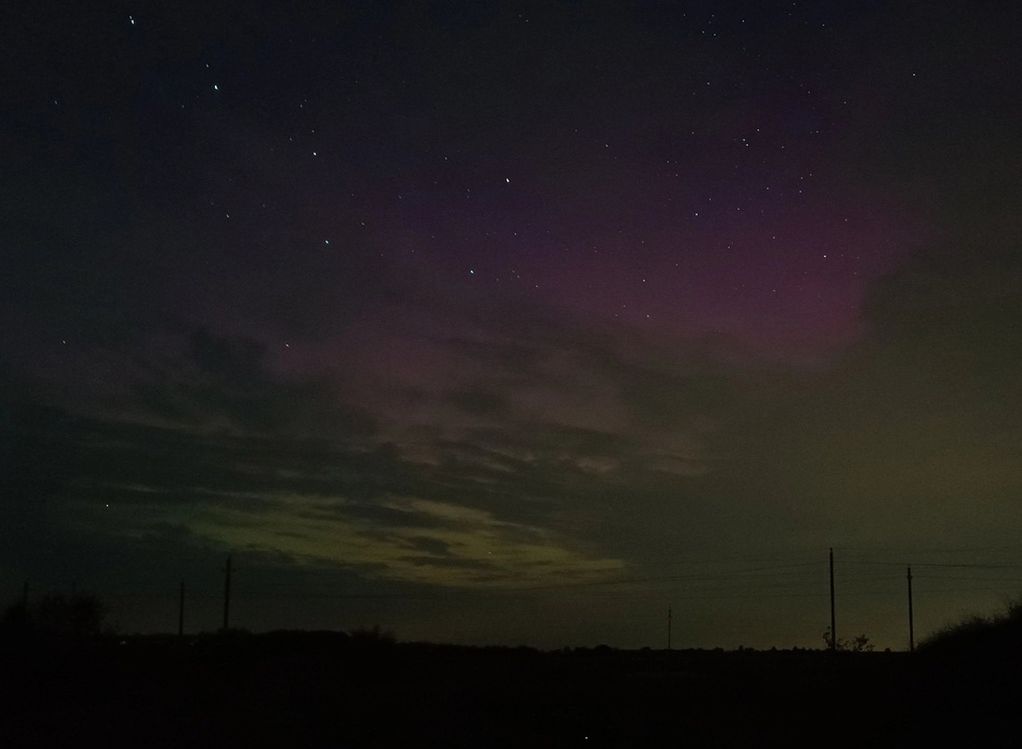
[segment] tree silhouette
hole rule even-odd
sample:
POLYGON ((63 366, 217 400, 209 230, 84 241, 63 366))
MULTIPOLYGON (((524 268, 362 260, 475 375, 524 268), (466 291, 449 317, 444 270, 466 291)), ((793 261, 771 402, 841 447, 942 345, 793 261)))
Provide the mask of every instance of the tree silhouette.
POLYGON ((6 630, 17 630, 61 637, 85 637, 99 634, 102 630, 105 613, 104 606, 98 597, 90 594, 75 594, 68 596, 61 594, 50 594, 42 597, 32 606, 27 607, 21 602, 8 607, 5 611, 1 621, 6 630))

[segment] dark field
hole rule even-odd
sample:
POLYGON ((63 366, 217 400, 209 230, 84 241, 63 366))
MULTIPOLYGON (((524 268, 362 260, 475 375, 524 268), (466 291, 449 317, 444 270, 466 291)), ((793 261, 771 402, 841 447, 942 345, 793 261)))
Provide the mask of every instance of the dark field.
POLYGON ((1 746, 221 746, 334 747, 433 746, 460 747, 517 746, 914 746, 949 741, 972 746, 1017 745, 1017 656, 952 652, 834 654, 817 651, 618 651, 602 648, 545 653, 524 649, 478 649, 354 639, 334 633, 285 633, 191 638, 116 638, 79 642, 9 641, 3 645, 1 746))

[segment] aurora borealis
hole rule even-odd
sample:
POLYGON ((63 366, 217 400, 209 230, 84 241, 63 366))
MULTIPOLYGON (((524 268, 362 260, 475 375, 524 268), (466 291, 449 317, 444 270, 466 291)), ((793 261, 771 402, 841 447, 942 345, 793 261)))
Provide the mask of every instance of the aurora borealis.
POLYGON ((5 10, 2 211, 0 363, 0 574, 11 597, 26 578, 40 590, 77 584, 110 595, 111 614, 128 630, 166 628, 178 579, 197 590, 194 626, 214 626, 220 564, 228 550, 237 556, 239 627, 343 627, 378 622, 409 638, 498 643, 660 645, 663 611, 673 602, 676 642, 697 645, 818 644, 826 623, 826 548, 842 559, 842 627, 903 647, 901 563, 982 565, 920 573, 919 625, 925 630, 1015 592, 1022 563, 1022 338, 1018 12, 1010 3, 388 3, 168 6, 38 4, 5 10))

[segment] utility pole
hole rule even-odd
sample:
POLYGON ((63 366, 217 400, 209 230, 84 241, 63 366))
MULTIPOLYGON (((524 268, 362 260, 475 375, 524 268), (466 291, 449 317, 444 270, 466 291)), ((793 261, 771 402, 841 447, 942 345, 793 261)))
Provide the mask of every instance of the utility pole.
POLYGON ((230 591, 231 585, 231 557, 229 554, 226 561, 225 572, 224 597, 223 628, 224 631, 228 630, 229 622, 230 591))
POLYGON ((908 612, 909 634, 909 647, 910 653, 914 651, 914 630, 913 607, 912 582, 912 577, 911 566, 908 566, 907 571, 908 612))
POLYGON ((834 569, 834 555, 832 546, 829 551, 829 574, 830 596, 830 616, 831 620, 830 633, 830 650, 836 650, 837 644, 835 606, 834 569))
POLYGON ((671 650, 672 610, 671 606, 669 604, 667 615, 667 650, 671 650))
POLYGON ((184 624, 184 613, 185 591, 185 583, 182 581, 179 588, 179 604, 178 627, 178 635, 179 637, 183 636, 184 624))

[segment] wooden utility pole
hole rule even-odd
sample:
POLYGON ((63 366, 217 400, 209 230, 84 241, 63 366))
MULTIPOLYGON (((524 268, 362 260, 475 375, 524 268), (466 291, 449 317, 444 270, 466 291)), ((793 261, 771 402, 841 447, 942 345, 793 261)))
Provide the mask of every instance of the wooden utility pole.
POLYGON ((185 585, 182 580, 179 587, 179 602, 178 625, 178 635, 179 637, 183 636, 184 624, 184 614, 185 592, 185 585))
POLYGON ((667 615, 667 649, 671 651, 672 619, 672 609, 669 604, 667 615))
POLYGON ((911 566, 908 566, 907 571, 908 612, 909 634, 909 647, 910 653, 914 651, 914 630, 913 607, 912 582, 912 577, 911 566))
POLYGON ((829 574, 830 596, 830 617, 831 621, 830 632, 830 650, 836 650, 837 644, 835 606, 834 569, 834 557, 832 546, 829 551, 829 574))
POLYGON ((228 630, 229 624, 230 591, 231 589, 231 557, 229 554, 226 561, 225 572, 224 597, 223 626, 223 631, 228 630))

